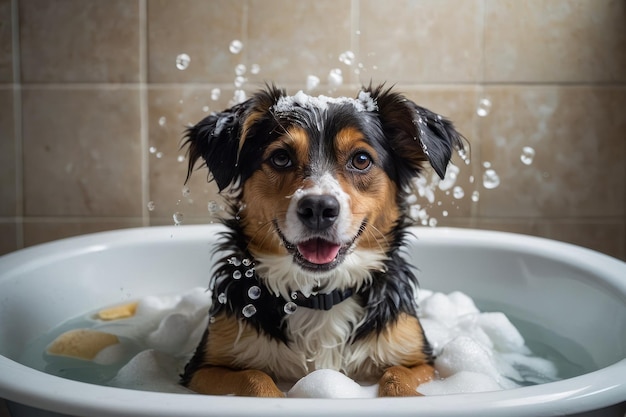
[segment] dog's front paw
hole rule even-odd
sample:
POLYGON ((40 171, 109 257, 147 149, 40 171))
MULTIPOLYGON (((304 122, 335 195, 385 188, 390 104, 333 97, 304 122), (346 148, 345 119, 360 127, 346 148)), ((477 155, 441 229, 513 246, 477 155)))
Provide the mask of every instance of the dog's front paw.
POLYGON ((421 396, 423 395, 416 391, 418 383, 416 383, 415 378, 410 369, 400 366, 395 366, 386 370, 379 381, 378 397, 398 397, 421 396))
POLYGON ((277 398, 285 397, 285 395, 276 385, 270 376, 263 372, 255 370, 246 370, 240 372, 241 378, 242 378, 241 391, 239 395, 256 397, 277 398))

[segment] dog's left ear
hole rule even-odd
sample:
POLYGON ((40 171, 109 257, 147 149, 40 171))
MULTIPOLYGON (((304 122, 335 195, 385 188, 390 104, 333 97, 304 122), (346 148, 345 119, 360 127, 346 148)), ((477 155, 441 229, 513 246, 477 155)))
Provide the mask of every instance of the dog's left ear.
POLYGON ((385 88, 382 85, 374 89, 370 88, 365 89, 376 102, 384 133, 390 142, 391 147, 397 161, 404 162, 397 167, 400 171, 398 180, 403 184, 421 172, 423 163, 428 161, 438 175, 443 179, 454 149, 463 150, 463 140, 450 121, 422 107, 407 99, 402 95, 385 88))

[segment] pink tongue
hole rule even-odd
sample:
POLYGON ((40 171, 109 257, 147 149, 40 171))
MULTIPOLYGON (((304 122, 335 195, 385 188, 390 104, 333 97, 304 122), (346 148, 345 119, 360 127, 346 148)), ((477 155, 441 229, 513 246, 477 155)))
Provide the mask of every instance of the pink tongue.
POLYGON ((317 238, 304 242, 297 245, 298 250, 303 257, 308 261, 314 264, 326 264, 331 262, 336 258, 341 246, 321 239, 317 238))

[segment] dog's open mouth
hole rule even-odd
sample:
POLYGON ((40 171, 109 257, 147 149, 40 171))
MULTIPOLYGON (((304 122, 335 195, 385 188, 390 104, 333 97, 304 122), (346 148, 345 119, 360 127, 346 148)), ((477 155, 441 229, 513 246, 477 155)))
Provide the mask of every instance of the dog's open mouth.
POLYGON ((274 222, 275 228, 283 243, 288 252, 292 254, 294 261, 304 269, 315 271, 327 271, 332 269, 341 263, 356 241, 363 231, 365 226, 365 220, 358 232, 350 242, 344 244, 330 241, 323 238, 317 237, 295 244, 288 241, 282 233, 276 221, 274 222))
POLYGON ((341 249, 341 245, 318 238, 315 238, 295 245, 301 257, 308 262, 315 265, 324 265, 333 262, 337 257, 341 249))

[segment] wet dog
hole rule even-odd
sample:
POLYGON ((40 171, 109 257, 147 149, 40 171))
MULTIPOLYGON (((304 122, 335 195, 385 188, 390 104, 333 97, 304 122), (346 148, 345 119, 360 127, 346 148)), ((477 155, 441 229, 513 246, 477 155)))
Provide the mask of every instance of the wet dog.
POLYGON ((418 283, 410 265, 398 254, 409 225, 405 200, 410 182, 429 163, 442 179, 454 149, 462 147, 462 140, 451 122, 383 86, 363 88, 356 98, 313 97, 301 92, 291 96, 272 85, 241 104, 209 116, 188 130, 186 136, 190 175, 198 160, 203 160, 221 192, 226 192, 233 216, 223 221, 228 228, 220 248, 221 259, 211 280, 213 299, 208 327, 180 382, 197 393, 271 397, 284 396, 275 382, 296 381, 316 369, 335 369, 358 381, 378 381, 380 396, 417 396, 416 387, 434 376, 432 352, 416 314, 415 291, 418 283))

